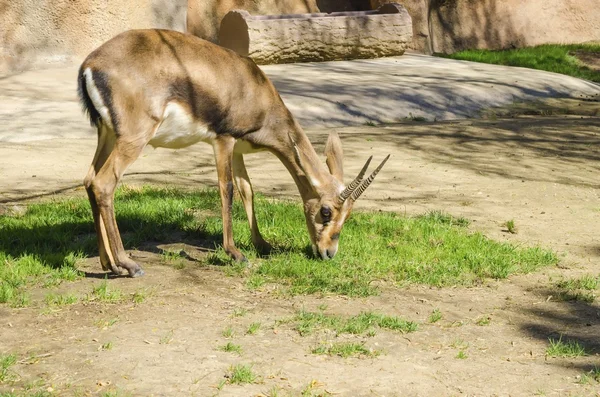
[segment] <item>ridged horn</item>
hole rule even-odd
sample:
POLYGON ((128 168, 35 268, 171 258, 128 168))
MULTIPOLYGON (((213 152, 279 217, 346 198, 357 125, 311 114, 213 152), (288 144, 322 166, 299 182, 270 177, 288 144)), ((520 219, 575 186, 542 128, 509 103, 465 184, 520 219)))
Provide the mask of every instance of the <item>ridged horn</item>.
POLYGON ((374 156, 370 156, 361 170, 358 175, 339 195, 338 199, 342 204, 346 200, 359 185, 363 178, 373 157, 374 156))
POLYGON ((367 179, 366 179, 352 192, 350 197, 352 201, 353 201, 357 200, 360 196, 367 188, 373 181, 378 173, 382 168, 389 158, 390 156, 388 153, 388 155, 382 162, 367 179))

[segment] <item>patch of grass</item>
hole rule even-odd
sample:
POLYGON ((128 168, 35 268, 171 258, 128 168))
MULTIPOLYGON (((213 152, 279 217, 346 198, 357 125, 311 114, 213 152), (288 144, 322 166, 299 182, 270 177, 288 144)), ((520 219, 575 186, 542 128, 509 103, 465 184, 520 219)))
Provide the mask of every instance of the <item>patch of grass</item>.
POLYGON ((517 229, 514 220, 510 220, 505 223, 505 227, 506 226, 508 232, 512 234, 516 234, 517 233, 517 229))
POLYGON ((560 300, 569 301, 579 301, 591 303, 595 301, 596 297, 595 291, 600 287, 600 277, 591 275, 584 275, 578 278, 564 279, 556 283, 556 287, 559 289, 558 296, 560 300))
POLYGON ((468 357, 464 350, 461 350, 457 353, 456 358, 459 359, 464 359, 468 358, 468 357))
POLYGON ((490 324, 491 320, 491 316, 487 315, 489 316, 484 316, 480 317, 476 320, 476 324, 480 326, 486 326, 490 324))
POLYGON ((230 367, 228 375, 227 373, 228 382, 231 384, 237 384, 239 385, 251 383, 255 383, 259 377, 255 374, 252 369, 252 365, 238 364, 230 367))
POLYGON ((546 355, 552 357, 579 357, 587 355, 586 349, 576 341, 571 340, 563 341, 561 335, 558 340, 551 338, 550 337, 549 342, 550 346, 546 349, 546 355))
POLYGON ((324 385, 316 380, 312 380, 306 387, 302 389, 300 396, 303 397, 324 397, 331 396, 332 394, 325 390, 316 390, 324 385))
POLYGON ((259 322, 253 322, 248 328, 246 332, 247 335, 254 335, 259 331, 261 327, 261 323, 259 322))
POLYGON ((582 65, 572 53, 579 52, 600 52, 600 44, 549 45, 551 44, 525 48, 495 51, 487 50, 467 50, 448 55, 437 54, 444 57, 455 59, 486 63, 522 67, 543 70, 568 75, 593 81, 600 82, 600 73, 582 65))
POLYGON ((143 303, 151 294, 147 288, 143 288, 135 291, 132 295, 132 302, 138 304, 143 303))
POLYGON ((578 278, 574 278, 558 281, 556 287, 571 290, 581 289, 586 290, 596 290, 600 285, 600 276, 595 276, 587 274, 582 276, 578 278))
MULTIPOLYGON (((207 265, 226 265, 218 268, 226 274, 235 277, 249 277, 248 287, 256 287, 266 283, 281 283, 285 291, 294 294, 329 293, 357 296, 377 295, 379 283, 409 284, 413 283, 441 286, 478 284, 486 278, 503 279, 514 273, 526 273, 558 262, 554 253, 538 248, 525 248, 490 240, 478 233, 469 233, 467 220, 436 212, 409 218, 393 213, 356 212, 345 224, 340 243, 340 251, 333 260, 323 261, 308 255, 310 244, 301 205, 297 202, 270 200, 258 195, 255 203, 257 215, 266 239, 276 248, 270 258, 262 259, 253 248, 245 213, 240 202, 236 200, 233 210, 233 227, 237 245, 255 266, 251 270, 242 264, 233 264, 220 246, 222 227, 220 212, 214 210, 220 199, 215 189, 189 192, 176 189, 144 188, 134 189, 124 186, 117 190, 115 208, 125 247, 137 246, 149 240, 182 241, 201 238, 204 243, 218 248, 205 259, 207 265)), ((16 293, 35 282, 49 278, 48 274, 59 274, 58 280, 76 275, 74 264, 78 258, 97 254, 97 245, 90 208, 86 198, 56 200, 30 205, 24 214, 16 216, 0 215, 0 279, 9 280, 0 287, 0 303, 15 299, 16 293)))
POLYGON ((430 315, 428 319, 429 323, 436 323, 437 321, 441 320, 443 316, 440 310, 438 309, 434 309, 430 315))
POLYGON ((110 350, 113 348, 113 343, 111 342, 107 342, 103 344, 102 343, 101 350, 105 351, 110 350))
POLYGON ((295 329, 303 336, 309 335, 318 329, 328 329, 332 330, 338 334, 363 334, 375 327, 406 333, 416 331, 418 327, 417 323, 390 316, 369 312, 364 312, 352 317, 345 317, 304 311, 300 311, 292 320, 295 324, 295 329))
POLYGON ((8 354, 6 355, 0 355, 0 384, 9 381, 14 380, 17 376, 11 371, 11 367, 18 361, 16 355, 12 354, 8 354))
POLYGON ((64 306, 74 304, 78 302, 79 298, 72 294, 66 294, 64 295, 51 293, 45 296, 45 300, 48 305, 55 306, 64 306))
POLYGON ((222 336, 229 339, 234 337, 235 333, 232 327, 228 327, 224 329, 221 334, 222 334, 222 336))
POLYGON ((266 278, 261 275, 257 274, 253 274, 248 278, 246 282, 246 286, 250 289, 255 290, 261 288, 266 282, 266 278))
POLYGON ((353 357, 360 357, 369 358, 376 357, 381 354, 381 351, 367 349, 363 343, 347 342, 342 342, 325 345, 321 345, 313 349, 311 353, 316 354, 336 355, 344 358, 353 357))
POLYGON ((224 345, 219 347, 219 350, 226 352, 231 352, 236 353, 239 355, 243 354, 242 353, 242 347, 239 345, 235 344, 231 342, 228 342, 228 343, 224 345))
POLYGON ((123 299, 123 294, 119 289, 109 285, 106 279, 99 283, 98 285, 94 286, 90 295, 88 295, 88 301, 97 301, 107 303, 120 303, 123 299))

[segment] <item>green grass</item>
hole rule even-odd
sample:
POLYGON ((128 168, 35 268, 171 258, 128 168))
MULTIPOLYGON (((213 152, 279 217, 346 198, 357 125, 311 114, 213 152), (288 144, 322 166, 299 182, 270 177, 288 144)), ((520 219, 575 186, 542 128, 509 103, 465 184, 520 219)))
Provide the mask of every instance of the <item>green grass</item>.
POLYGON ((242 348, 240 345, 232 343, 233 342, 229 342, 224 345, 219 347, 219 350, 226 352, 231 352, 236 353, 239 355, 243 354, 242 353, 242 348))
POLYGON ((121 291, 113 285, 109 285, 106 279, 99 284, 93 287, 91 294, 87 297, 89 301, 97 301, 107 303, 120 303, 123 299, 123 295, 121 291))
POLYGON ((564 279, 557 282, 556 286, 558 290, 558 299, 566 301, 578 301, 590 303, 595 301, 596 297, 596 292, 600 286, 600 276, 595 276, 587 274, 578 278, 564 279))
POLYGON ((352 357, 362 357, 369 358, 376 357, 382 353, 377 350, 371 350, 366 348, 363 343, 349 342, 340 342, 326 345, 320 345, 312 350, 312 354, 323 354, 332 356, 335 355, 345 358, 352 357))
POLYGON ((534 47, 498 51, 484 50, 468 50, 459 52, 449 55, 440 55, 448 58, 494 64, 523 67, 548 71, 568 75, 593 81, 600 82, 600 72, 592 70, 582 65, 575 56, 571 55, 574 51, 591 52, 600 52, 600 45, 596 44, 578 44, 574 45, 542 45, 534 47))
MULTIPOLYGON (((367 296, 379 293, 377 284, 425 284, 434 286, 477 285, 487 278, 502 279, 512 274, 532 272, 544 266, 556 264, 558 260, 554 253, 538 248, 528 248, 493 241, 478 233, 469 232, 467 220, 436 212, 409 218, 393 213, 355 213, 346 223, 340 239, 340 251, 333 260, 323 261, 312 257, 304 218, 299 200, 292 202, 270 200, 258 195, 256 202, 256 214, 266 239, 274 245, 276 251, 268 258, 259 258, 251 243, 249 228, 241 203, 237 200, 233 209, 235 242, 254 265, 251 269, 232 263, 220 247, 222 230, 217 190, 189 191, 145 187, 138 189, 124 187, 117 190, 116 201, 117 216, 125 246, 130 249, 151 241, 187 243, 217 250, 205 258, 205 265, 228 265, 217 268, 234 277, 248 277, 250 288, 257 288, 266 283, 283 283, 283 291, 294 294, 330 293, 354 296, 367 296)), ((22 215, 0 215, 0 279, 7 280, 0 285, 0 302, 17 302, 28 286, 54 280, 58 282, 81 277, 75 266, 80 257, 97 256, 96 238, 90 209, 86 197, 54 200, 30 205, 22 215)))
POLYGON ((46 295, 45 300, 48 305, 55 306, 64 306, 74 304, 78 302, 79 298, 72 294, 66 294, 66 295, 50 293, 51 294, 46 295))
POLYGON ((434 309, 430 315, 428 319, 429 323, 435 323, 443 318, 443 316, 440 310, 438 309, 434 309))
POLYGON ((229 384, 234 384, 243 385, 241 384, 255 383, 258 378, 254 373, 252 369, 252 365, 236 364, 238 365, 231 366, 227 375, 229 384))
POLYGON ((221 334, 222 334, 222 336, 229 339, 234 337, 235 333, 232 327, 228 327, 224 329, 221 334))
POLYGON ((464 359, 468 358, 468 357, 464 350, 461 350, 457 353, 456 358, 459 359, 464 359))
POLYGON ((250 325, 245 333, 248 335, 254 335, 259 331, 261 327, 261 323, 259 322, 255 322, 251 324, 250 325))
POLYGON ((576 341, 571 340, 563 341, 561 335, 558 340, 551 338, 549 340, 549 346, 546 351, 546 355, 552 357, 570 357, 570 358, 583 356, 587 355, 586 349, 576 341))
POLYGON ((517 232, 517 230, 516 225, 514 220, 510 220, 505 223, 505 227, 506 226, 508 232, 512 234, 516 234, 517 232))
POLYGON ((369 312, 360 313, 359 315, 348 317, 303 311, 299 311, 296 316, 289 321, 295 324, 294 328, 300 335, 305 336, 311 334, 317 330, 324 329, 332 330, 338 334, 352 334, 359 335, 364 334, 372 330, 376 327, 406 333, 416 331, 418 326, 415 322, 407 321, 400 318, 369 312))
POLYGON ((11 367, 17 362, 16 355, 12 354, 2 355, 0 353, 0 384, 15 379, 15 374, 11 371, 11 367))

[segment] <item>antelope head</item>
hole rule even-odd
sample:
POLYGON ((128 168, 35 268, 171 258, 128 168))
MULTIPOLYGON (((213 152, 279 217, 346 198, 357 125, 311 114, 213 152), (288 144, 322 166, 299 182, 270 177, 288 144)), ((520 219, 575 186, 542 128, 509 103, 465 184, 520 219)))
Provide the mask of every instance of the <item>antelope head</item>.
POLYGON ((345 222, 350 216, 354 203, 371 184, 390 156, 388 155, 372 173, 365 179, 364 177, 372 159, 371 155, 359 173, 347 187, 343 185, 343 151, 338 134, 332 131, 329 135, 325 150, 326 162, 329 172, 323 168, 319 171, 327 175, 316 175, 319 170, 314 164, 307 164, 303 161, 297 146, 294 146, 302 168, 308 178, 313 190, 312 194, 307 195, 303 194, 304 206, 304 212, 314 255, 326 259, 332 258, 336 255, 341 231, 345 222))

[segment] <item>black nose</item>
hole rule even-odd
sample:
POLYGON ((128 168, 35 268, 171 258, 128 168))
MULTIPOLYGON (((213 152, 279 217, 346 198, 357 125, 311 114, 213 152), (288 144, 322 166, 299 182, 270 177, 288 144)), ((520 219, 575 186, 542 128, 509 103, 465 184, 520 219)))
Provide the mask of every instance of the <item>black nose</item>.
POLYGON ((326 256, 329 258, 333 258, 335 254, 335 252, 328 249, 326 251, 326 256))

